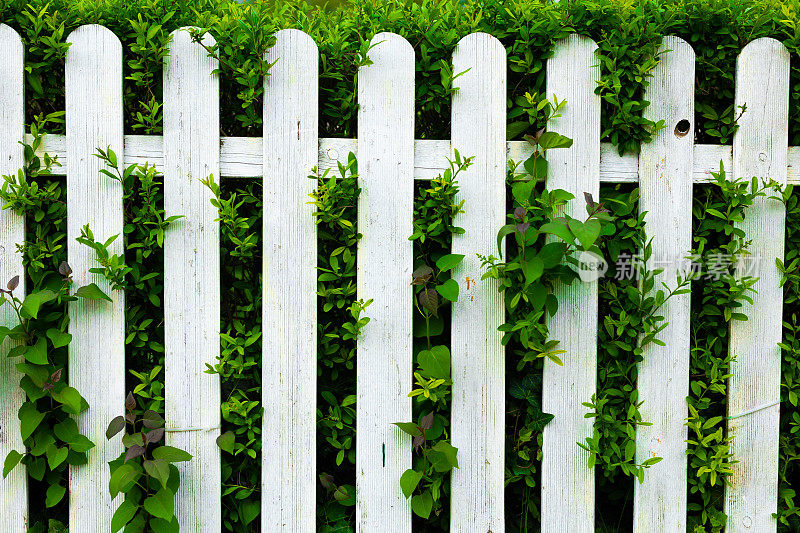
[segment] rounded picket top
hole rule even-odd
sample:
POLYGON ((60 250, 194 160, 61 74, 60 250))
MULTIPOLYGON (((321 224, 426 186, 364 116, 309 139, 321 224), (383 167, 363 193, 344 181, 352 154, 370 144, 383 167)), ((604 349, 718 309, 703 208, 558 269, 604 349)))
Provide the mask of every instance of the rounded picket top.
POLYGON ((0 24, 0 50, 10 50, 12 53, 21 52, 23 48, 22 40, 18 33, 11 27, 5 24, 0 24))
POLYGON ((501 54, 504 58, 506 54, 506 49, 499 40, 494 36, 484 32, 474 32, 463 37, 458 41, 453 54, 453 58, 466 53, 477 54, 479 50, 483 50, 489 52, 489 57, 494 57, 501 54))
POLYGON ((377 65, 386 65, 401 70, 409 67, 414 68, 414 50, 410 43, 403 37, 397 34, 389 32, 382 32, 375 35, 370 42, 370 49, 368 53, 368 57, 371 62, 377 65))
MULTIPOLYGON (((193 30, 199 30, 200 28, 189 26, 174 29, 170 34, 170 39, 168 46, 171 51, 176 49, 189 48, 194 45, 192 33, 193 30)), ((206 46, 214 46, 216 42, 215 38, 208 32, 202 34, 201 43, 206 46)))
POLYGON ((785 46, 779 41, 770 37, 762 37, 752 41, 745 46, 740 53, 737 63, 737 70, 740 62, 750 60, 760 64, 764 64, 764 58, 778 58, 783 61, 789 62, 789 53, 785 46))
POLYGON ((594 40, 587 36, 574 33, 556 42, 554 47, 553 54, 554 57, 561 54, 568 53, 574 54, 579 56, 582 55, 587 58, 591 57, 591 64, 586 66, 592 66, 597 63, 595 52, 598 46, 594 40))
POLYGON ((97 24, 89 24, 80 26, 71 32, 67 38, 67 41, 70 45, 67 51, 66 61, 69 62, 70 56, 82 51, 84 48, 92 53, 96 53, 101 54, 107 57, 109 53, 118 54, 121 61, 122 53, 122 47, 121 42, 117 36, 109 29, 104 26, 97 24))
MULTIPOLYGON (((297 49, 295 55, 300 56, 304 54, 311 54, 318 55, 318 47, 313 38, 302 30, 292 28, 289 28, 278 31, 275 35, 276 43, 272 48, 281 48, 290 50, 297 49)), ((269 55, 269 50, 265 55, 269 55)))

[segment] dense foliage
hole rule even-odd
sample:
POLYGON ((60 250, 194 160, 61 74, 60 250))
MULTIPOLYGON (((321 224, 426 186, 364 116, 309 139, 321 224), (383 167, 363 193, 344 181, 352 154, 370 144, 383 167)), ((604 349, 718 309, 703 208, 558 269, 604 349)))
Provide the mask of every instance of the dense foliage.
MULTIPOLYGON (((221 135, 261 136, 262 79, 271 67, 262 58, 278 29, 293 27, 309 32, 320 48, 320 137, 357 137, 356 72, 368 59, 370 37, 381 30, 402 34, 416 53, 416 138, 450 138, 450 98, 457 74, 449 59, 460 37, 479 30, 497 36, 508 50, 508 138, 536 135, 553 109, 545 104, 545 64, 555 42, 572 31, 591 36, 598 44, 603 138, 623 151, 634 151, 650 138, 653 124, 642 118, 643 94, 661 36, 674 33, 691 43, 697 55, 695 142, 730 144, 740 110, 733 106, 735 59, 747 42, 767 35, 781 40, 792 54, 789 144, 800 144, 800 22, 800 1, 691 0, 425 1, 421 2, 350 0, 323 7, 296 1, 237 3, 226 0, 7 0, 0 5, 0 21, 16 28, 25 42, 27 122, 53 133, 64 133, 64 63, 70 31, 85 23, 105 24, 122 40, 124 59, 124 116, 126 133, 161 134, 162 61, 168 52, 169 33, 181 26, 210 30, 218 43, 207 50, 221 61, 221 135)), ((209 181, 220 214, 223 266, 222 357, 210 371, 219 374, 223 384, 223 518, 226 531, 258 530, 261 437, 261 271, 262 185, 259 180, 227 180, 219 184, 209 181)), ((369 307, 355 298, 357 169, 353 159, 337 173, 320 177, 314 198, 319 235, 318 523, 324 532, 352 529, 355 473, 355 337, 368 323, 369 307)), ((601 282, 597 396, 585 399, 596 418, 596 435, 587 443, 598 470, 598 528, 618 531, 631 509, 633 483, 641 471, 629 452, 632 432, 639 423, 635 386, 639 345, 633 332, 659 327, 637 281, 608 276, 601 282)), ((137 401, 134 421, 148 411, 163 413, 163 258, 161 246, 168 221, 164 219, 162 185, 153 173, 143 169, 131 176, 125 195, 125 257, 102 256, 103 245, 85 233, 85 244, 98 247, 98 267, 125 287, 128 384, 137 401)), ((728 321, 738 319, 737 302, 747 294, 747 281, 732 276, 694 282, 689 477, 691 525, 698 531, 721 530, 721 485, 727 466, 724 404, 728 321)), ((542 355, 559 356, 542 326, 542 309, 549 308, 545 270, 534 279, 521 268, 514 283, 545 298, 509 306, 508 322, 530 321, 508 334, 509 375, 524 367, 521 379, 507 382, 507 523, 509 531, 538 529, 538 468, 542 428, 548 419, 539 406, 542 355)), ((800 504, 790 483, 800 469, 800 312, 800 206, 797 195, 787 196, 787 252, 783 262, 785 299, 781 420, 779 518, 786 531, 800 528, 800 504)), ((46 163, 29 163, 25 171, 30 186, 23 190, 6 187, 3 199, 25 213, 28 222, 24 256, 28 293, 63 283, 57 267, 66 259, 65 191, 60 179, 39 171, 46 163)), ((453 183, 420 184, 415 201, 415 267, 432 267, 449 252, 451 234, 458 225, 453 183)), ((735 253, 737 245, 726 228, 751 191, 711 184, 695 190, 694 247, 701 253, 735 253)), ((597 241, 604 256, 613 262, 622 254, 634 255, 647 244, 646 216, 638 214, 638 192, 629 186, 603 187, 600 199, 613 227, 597 241)), ((513 194, 521 170, 509 173, 509 242, 517 242, 516 225, 526 224, 525 233, 548 222, 561 194, 529 185, 513 194)), ((32 523, 55 529, 66 516, 65 503, 50 486, 65 486, 65 464, 54 457, 51 469, 34 472, 31 494, 32 523)), ((426 282, 416 285, 415 368, 425 380, 447 378, 425 377, 419 354, 450 343, 446 307, 433 313, 417 295, 444 295, 426 282)), ((427 530, 446 529, 448 481, 436 471, 417 465, 425 480, 408 493, 428 509, 426 490, 432 491, 427 530)), ((446 441, 449 406, 416 393, 414 424, 432 429, 430 447, 446 441)), ((66 331, 64 307, 54 299, 36 321, 37 332, 66 331)), ((53 347, 54 367, 66 364, 65 347, 53 347)), ((437 269, 436 286, 447 283, 447 269, 437 269)), ((545 243, 536 235, 534 249, 540 251, 545 243)))

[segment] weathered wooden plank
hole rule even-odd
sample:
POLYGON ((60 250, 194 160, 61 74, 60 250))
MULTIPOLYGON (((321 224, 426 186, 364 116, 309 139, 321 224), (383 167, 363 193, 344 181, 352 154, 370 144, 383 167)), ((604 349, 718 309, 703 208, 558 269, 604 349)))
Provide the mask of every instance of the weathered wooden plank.
POLYGON ((452 443, 458 450, 459 468, 452 471, 451 492, 451 530, 458 532, 490 531, 497 533, 504 531, 505 352, 498 327, 504 320, 504 303, 494 280, 480 281, 482 270, 476 252, 485 255, 497 253, 496 234, 505 219, 506 126, 505 115, 506 73, 506 52, 499 40, 485 33, 475 33, 460 39, 452 56, 455 72, 465 72, 458 80, 459 89, 453 96, 451 121, 452 125, 452 147, 467 157, 474 157, 473 165, 461 174, 459 199, 464 201, 464 213, 458 216, 457 224, 465 229, 465 234, 453 236, 453 253, 466 254, 463 262, 451 273, 462 289, 459 300, 453 304, 451 345, 453 382, 451 415, 452 443))
MULTIPOLYGON (((23 140, 24 130, 24 88, 23 67, 24 49, 19 35, 7 25, 0 23, 0 102, 4 102, 0 109, 0 175, 15 175, 24 163, 23 150, 19 142, 23 140)), ((17 344, 7 339, 0 346, 0 462, 12 449, 24 454, 24 449, 17 412, 25 399, 25 393, 19 386, 21 375, 16 368, 16 360, 7 358, 7 352, 17 344)), ((21 254, 17 252, 17 245, 24 242, 25 218, 8 209, 0 210, 0 287, 5 288, 8 281, 15 276, 20 276, 20 283, 13 295, 22 299, 25 294, 25 276, 21 254)), ((0 531, 11 533, 23 533, 28 530, 27 475, 24 465, 19 465, 4 479, 0 479, 0 531)), ((0 325, 11 328, 18 323, 10 306, 6 304, 0 307, 0 325)))
MULTIPOLYGON (((207 364, 215 365, 220 352, 220 264, 218 214, 210 202, 212 192, 199 181, 212 174, 219 178, 219 78, 212 73, 218 64, 199 43, 193 43, 186 28, 173 31, 164 68, 164 206, 167 216, 184 215, 165 234, 164 256, 165 370, 165 414, 167 429, 167 444, 186 450, 194 456, 190 462, 179 463, 181 483, 176 499, 175 515, 184 531, 219 531, 221 527, 221 479, 219 450, 215 442, 220 426, 220 388, 218 376, 205 373, 207 364)), ((204 43, 211 46, 213 38, 205 35, 204 43)))
MULTIPOLYGON (((644 97, 650 103, 643 116, 652 120, 665 120, 666 127, 654 135, 652 142, 642 145, 639 161, 640 212, 646 212, 646 232, 652 240, 653 254, 649 262, 650 269, 664 268, 664 272, 655 278, 656 290, 661 290, 662 281, 672 288, 677 285, 677 273, 691 248, 692 218, 693 143, 695 56, 692 47, 681 38, 669 36, 663 39, 661 60, 654 70, 644 97)), ((643 402, 640 409, 643 420, 653 425, 637 427, 636 458, 638 464, 656 456, 664 459, 646 471, 643 483, 634 483, 634 531, 686 532, 687 485, 686 428, 690 343, 690 294, 674 295, 659 311, 668 324, 658 337, 666 346, 651 343, 643 347, 643 360, 638 367, 638 399, 643 402)))
MULTIPOLYGON (((752 242, 752 259, 743 260, 745 269, 757 261, 759 281, 754 285, 753 305, 745 303, 741 311, 749 317, 747 321, 734 321, 731 325, 729 350, 733 357, 728 400, 728 435, 732 437, 733 473, 726 487, 724 508, 728 517, 727 532, 752 531, 764 532, 776 530, 776 520, 771 516, 777 509, 779 416, 781 357, 783 291, 779 284, 780 276, 774 258, 784 258, 785 207, 779 200, 758 198, 740 226, 752 242), (751 412, 755 407, 770 406, 751 412)), ((732 177, 750 179, 754 176, 786 184, 788 128, 789 74, 789 53, 778 40, 762 38, 749 43, 742 51, 737 62, 736 92, 735 105, 747 105, 734 138, 732 177)))
POLYGON ((407 396, 412 386, 412 289, 410 284, 413 263, 412 244, 408 239, 413 230, 414 52, 407 40, 393 33, 378 33, 371 41, 370 57, 372 64, 361 69, 358 77, 359 127, 358 158, 362 190, 358 205, 358 228, 363 237, 358 246, 357 263, 358 267, 357 292, 359 298, 375 300, 365 314, 372 319, 357 342, 357 360, 356 514, 359 531, 379 531, 389 527, 396 532, 411 531, 410 507, 400 488, 400 475, 411 466, 411 440, 392 423, 412 420, 412 402, 407 396))
MULTIPOLYGON (((261 160, 263 148, 261 138, 226 137, 220 139, 220 172, 222 177, 241 178, 261 177, 263 166, 261 160)), ((448 167, 447 159, 451 151, 449 140, 415 140, 414 167, 414 179, 426 180, 438 176, 448 167)), ((601 143, 600 179, 602 183, 637 183, 639 179, 637 154, 630 153, 620 156, 616 148, 609 143, 601 143)), ((731 168, 732 156, 732 147, 728 145, 710 145, 698 144, 694 149, 693 183, 703 183, 711 180, 710 171, 718 171, 721 159, 726 169, 731 168)), ((159 174, 163 174, 163 159, 162 136, 125 135, 126 164, 150 162, 155 165, 159 174)), ((357 139, 323 138, 319 140, 319 156, 318 165, 321 170, 336 168, 337 162, 347 163, 347 153, 356 151, 357 139)), ((46 135, 38 155, 46 151, 52 155, 57 155, 62 166, 54 169, 55 174, 65 174, 67 169, 63 135, 46 135)), ((789 147, 788 158, 787 183, 796 185, 800 183, 800 176, 797 170, 800 166, 800 147, 789 147)), ((508 141, 507 146, 508 160, 519 163, 532 154, 528 143, 523 141, 508 141)))
MULTIPOLYGON (((555 531, 585 532, 594 531, 594 470, 587 467, 587 453, 575 444, 592 435, 593 419, 583 417, 588 410, 581 404, 590 400, 596 389, 596 336, 598 316, 598 290, 596 281, 585 283, 577 280, 568 286, 560 285, 554 290, 559 303, 559 312, 549 320, 550 337, 561 341, 563 367, 546 359, 544 366, 542 407, 545 412, 554 414, 555 418, 544 428, 541 482, 542 532, 555 531)), ((547 128, 573 139, 572 148, 548 151, 549 168, 548 189, 565 189, 577 198, 565 206, 564 213, 584 221, 586 217, 584 192, 591 193, 596 200, 599 196, 600 170, 600 98, 593 92, 600 72, 595 55, 596 45, 590 38, 573 35, 556 44, 553 56, 547 63, 547 93, 567 102, 560 117, 552 120, 547 128)))
POLYGON ((270 237, 263 240, 263 321, 265 334, 262 339, 262 381, 264 416, 263 434, 267 440, 262 457, 262 531, 312 532, 316 530, 316 445, 317 313, 316 278, 317 234, 309 195, 317 185, 307 177, 318 161, 318 51, 313 39, 299 30, 287 29, 276 33, 276 42, 267 55, 269 62, 276 62, 265 79, 263 165, 264 202, 263 235, 270 237))
POLYGON ((84 225, 88 224, 96 239, 101 242, 114 235, 121 235, 110 247, 111 253, 123 254, 122 184, 98 173, 106 165, 94 155, 98 148, 110 148, 123 160, 122 46, 119 40, 110 30, 98 25, 87 25, 74 30, 67 40, 71 43, 66 56, 66 147, 68 159, 73 162, 67 175, 67 250, 75 288, 94 282, 114 301, 80 299, 69 304, 71 342, 69 346, 69 381, 86 399, 91 409, 76 417, 79 428, 96 446, 87 453, 88 464, 70 467, 69 524, 73 531, 106 531, 120 499, 112 503, 107 489, 110 476, 108 461, 116 459, 123 449, 120 439, 106 440, 105 429, 113 418, 124 413, 125 383, 125 304, 123 291, 111 290, 110 283, 101 275, 87 271, 98 266, 94 250, 76 241, 84 225))

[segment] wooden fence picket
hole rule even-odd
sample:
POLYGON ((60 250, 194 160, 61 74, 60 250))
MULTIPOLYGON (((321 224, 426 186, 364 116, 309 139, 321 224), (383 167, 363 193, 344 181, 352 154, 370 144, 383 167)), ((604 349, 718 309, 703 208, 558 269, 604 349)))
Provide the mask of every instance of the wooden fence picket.
MULTIPOLYGON (((550 338, 561 340, 560 348, 565 350, 562 367, 547 359, 544 364, 542 409, 556 416, 544 429, 542 454, 541 495, 542 531, 568 531, 576 533, 594 531, 594 470, 587 467, 588 454, 576 445, 592 435, 593 419, 584 417, 588 409, 581 402, 588 402, 596 391, 598 299, 597 281, 583 282, 577 280, 568 286, 558 286, 555 291, 559 304, 558 313, 549 319, 550 338)), ((548 189, 565 189, 576 196, 563 211, 574 218, 586 220, 584 193, 590 193, 596 201, 599 196, 600 130, 600 98, 594 92, 600 71, 595 53, 596 45, 590 38, 572 35, 558 43, 547 65, 547 94, 567 102, 560 116, 551 120, 547 128, 573 139, 571 148, 548 151, 549 171, 547 182, 548 189)))
POLYGON ((497 230, 504 224, 506 207, 505 179, 506 175, 506 52, 499 40, 485 33, 475 33, 460 39, 453 54, 453 72, 462 73, 455 84, 459 87, 452 100, 452 147, 466 157, 474 157, 473 165, 459 175, 460 192, 456 201, 464 200, 464 212, 456 217, 456 224, 465 229, 465 234, 453 236, 453 253, 465 254, 464 260, 451 274, 460 286, 459 300, 453 304, 451 345, 453 382, 451 415, 452 443, 458 450, 459 468, 453 470, 451 477, 451 529, 456 532, 490 531, 497 533, 504 531, 505 371, 505 350, 501 343, 502 335, 497 329, 504 320, 504 302, 495 280, 481 281, 481 263, 476 254, 497 255, 497 230))
MULTIPOLYGON (((654 291, 663 290, 662 281, 673 289, 677 283, 676 274, 691 249, 694 115, 694 51, 688 43, 677 37, 664 37, 661 47, 660 63, 654 69, 644 98, 651 103, 645 110, 644 118, 666 121, 666 128, 654 134, 652 142, 643 144, 639 158, 640 192, 639 212, 646 212, 646 232, 652 243, 653 255, 648 263, 651 269, 663 268, 664 272, 656 277, 654 291)), ((638 367, 638 401, 643 402, 640 411, 643 420, 653 425, 637 427, 635 461, 639 464, 654 457, 664 458, 646 471, 643 483, 634 482, 634 531, 685 532, 687 516, 687 487, 686 428, 690 341, 690 294, 672 296, 659 311, 669 325, 657 335, 665 346, 650 343, 643 348, 643 360, 638 367)))
POLYGON ((274 64, 265 80, 263 164, 264 195, 263 224, 263 329, 266 333, 262 338, 262 383, 264 415, 263 435, 272 440, 271 449, 262 454, 262 531, 316 531, 316 460, 317 298, 316 294, 317 234, 309 195, 317 184, 307 177, 318 161, 318 47, 308 35, 298 30, 288 29, 276 33, 276 43, 266 56, 274 64))
POLYGON ((125 383, 125 299, 122 290, 113 290, 103 275, 88 272, 97 265, 95 251, 76 241, 83 226, 88 224, 96 240, 102 242, 115 235, 120 235, 110 246, 110 253, 123 254, 123 234, 122 184, 98 173, 106 164, 94 156, 98 148, 113 150, 123 160, 122 46, 118 38, 107 28, 97 25, 84 25, 73 31, 67 40, 71 43, 66 56, 66 150, 71 163, 67 177, 67 250, 75 288, 95 282, 113 301, 80 299, 69 304, 70 332, 68 371, 70 384, 82 394, 91 408, 76 418, 79 428, 96 446, 87 453, 88 465, 70 466, 69 524, 72 531, 102 531, 107 529, 120 498, 112 502, 107 489, 110 477, 108 462, 118 457, 123 448, 120 439, 106 440, 105 430, 110 420, 124 413, 125 383))
MULTIPOLYGON (((199 181, 212 175, 219 180, 219 77, 212 73, 219 65, 199 43, 194 43, 187 28, 173 31, 164 70, 164 206, 167 216, 182 215, 165 234, 164 251, 165 391, 166 443, 187 451, 194 457, 191 461, 178 464, 181 476, 181 484, 176 500, 175 514, 183 531, 219 531, 221 527, 221 489, 220 452, 215 441, 220 432, 220 388, 218 375, 205 373, 206 364, 216 365, 220 351, 220 261, 218 211, 209 203, 213 193, 199 181)), ((206 34, 202 44, 213 45, 213 38, 206 34)))
MULTIPOLYGON (((24 92, 23 63, 24 51, 22 42, 15 30, 4 24, 0 24, 0 175, 15 175, 24 164, 23 149, 19 143, 24 137, 24 92)), ((0 345, 0 462, 13 450, 23 453, 24 449, 17 413, 25 399, 25 393, 19 386, 21 375, 16 368, 16 361, 7 357, 7 353, 16 344, 7 339, 0 345)), ((6 289, 6 283, 14 276, 20 276, 19 285, 13 295, 22 299, 25 294, 25 276, 21 254, 17 252, 17 245, 24 241, 25 223, 24 217, 6 209, 0 211, 0 287, 6 289)), ((24 465, 19 465, 4 479, 0 478, 0 531, 11 533, 24 533, 27 529, 27 473, 24 465)), ((13 311, 7 304, 0 308, 0 325, 11 328, 16 322, 13 311)))
MULTIPOLYGON (((784 258, 785 207, 779 200, 758 197, 747 213, 745 221, 740 226, 752 242, 752 259, 745 258, 739 265, 746 274, 751 266, 757 267, 752 306, 745 303, 741 311, 748 316, 748 321, 733 321, 730 330, 731 375, 728 394, 728 435, 732 438, 733 472, 725 491, 725 512, 728 516, 727 532, 732 533, 743 531, 776 531, 777 524, 772 515, 777 509, 779 414, 781 371, 781 351, 777 344, 782 340, 783 289, 778 285, 781 277, 774 260, 784 258)), ((738 121, 739 127, 734 137, 732 177, 749 180, 754 177, 786 184, 789 88, 789 53, 779 41, 769 38, 759 38, 745 46, 737 61, 735 106, 746 105, 746 110, 738 121)))
POLYGON ((363 237, 359 243, 357 259, 357 293, 359 298, 374 300, 364 314, 372 319, 360 336, 357 347, 357 380, 356 501, 357 527, 362 531, 379 531, 389 527, 398 532, 411 531, 410 507, 400 488, 400 475, 411 466, 411 439, 392 423, 411 421, 412 405, 408 396, 412 386, 412 242, 408 240, 413 230, 414 52, 406 39, 391 33, 378 33, 371 41, 370 64, 359 71, 358 82, 358 164, 362 190, 358 204, 358 228, 363 237))

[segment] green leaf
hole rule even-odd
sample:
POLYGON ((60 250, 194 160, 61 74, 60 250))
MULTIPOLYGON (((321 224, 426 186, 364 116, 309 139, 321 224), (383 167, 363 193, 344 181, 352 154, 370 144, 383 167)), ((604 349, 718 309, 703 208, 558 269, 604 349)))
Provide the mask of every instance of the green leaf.
POLYGON ((155 459, 153 460, 145 460, 143 464, 145 470, 148 475, 156 479, 161 483, 162 487, 167 487, 167 483, 169 479, 170 473, 169 463, 168 463, 162 459, 155 459))
POLYGON ((69 444, 70 450, 77 452, 85 452, 95 447, 94 443, 85 436, 78 434, 72 440, 69 444))
POLYGON ((53 507, 59 503, 64 496, 66 492, 66 488, 58 484, 53 484, 48 487, 46 494, 46 501, 45 503, 47 508, 53 507))
POLYGON ((536 184, 534 180, 516 182, 512 187, 512 193, 514 200, 521 205, 526 205, 529 203, 531 194, 536 184))
MULTIPOLYGON (((4 326, 0 326, 0 344, 2 344, 7 336, 11 333, 11 329, 8 329, 10 328, 4 326)), ((1 296, 0 296, 1 299, 3 297, 1 296)))
POLYGON ((121 529, 133 519, 139 507, 127 500, 122 502, 112 516, 111 525, 111 529, 112 533, 115 533, 121 529))
POLYGON ((569 228, 581 244, 582 248, 585 250, 589 249, 596 241, 600 234, 602 227, 599 221, 594 219, 587 220, 584 224, 574 219, 569 219, 568 222, 569 228))
POLYGON ((451 468, 458 468, 457 453, 458 449, 452 446, 449 442, 445 440, 441 440, 434 445, 431 449, 442 454, 445 456, 448 463, 451 468))
POLYGON ((540 233, 544 233, 556 235, 568 244, 574 243, 574 239, 572 234, 564 223, 559 221, 549 222, 542 225, 539 229, 540 233))
POLYGON ((412 436, 413 437, 422 435, 422 432, 420 428, 416 423, 408 422, 397 422, 393 424, 398 427, 404 432, 412 436))
POLYGON ((34 345, 28 347, 24 354, 25 359, 32 364, 41 365, 48 365, 47 350, 47 343, 44 337, 40 337, 34 345))
POLYGON ((536 257, 538 257, 542 262, 545 269, 550 269, 558 265, 561 261, 565 253, 567 245, 562 242, 551 242, 544 245, 539 251, 536 257))
POLYGON ((149 521, 150 528, 152 529, 153 533, 178 533, 180 529, 178 521, 176 517, 174 517, 169 521, 165 520, 161 518, 154 518, 149 521))
POLYGON ((528 417, 528 426, 532 431, 537 432, 542 431, 545 426, 554 418, 554 415, 547 413, 539 412, 532 415, 528 417))
POLYGON ((95 283, 91 283, 91 284, 78 288, 75 293, 75 296, 81 297, 86 299, 97 300, 103 299, 112 302, 111 298, 104 293, 95 283))
POLYGON ((66 460, 68 455, 69 450, 66 446, 58 447, 54 445, 47 447, 46 456, 50 470, 53 470, 66 460))
POLYGON ((26 402, 20 407, 18 415, 21 422, 21 436, 23 441, 27 440, 33 433, 45 417, 45 414, 38 412, 36 408, 32 402, 26 402))
POLYGON ((422 495, 414 495, 411 500, 412 511, 417 515, 424 519, 428 519, 432 510, 433 504, 433 499, 430 490, 426 490, 422 495))
POLYGON ((58 393, 54 393, 53 398, 57 401, 63 404, 64 410, 70 414, 78 414, 85 410, 85 401, 78 391, 74 387, 66 386, 58 393))
POLYGON ((41 306, 46 303, 56 298, 56 294, 49 290, 45 289, 30 294, 25 298, 22 304, 22 308, 27 316, 31 318, 38 318, 38 313, 41 306))
POLYGON ((258 501, 246 501, 239 504, 239 514, 243 524, 247 525, 253 521, 260 513, 260 505, 258 501))
POLYGON ((465 256, 462 254, 448 254, 439 258, 436 262, 437 268, 441 271, 448 271, 461 263, 465 256))
POLYGON ((3 478, 5 479, 10 472, 16 467, 24 456, 24 455, 20 453, 15 450, 11 450, 7 455, 4 461, 3 472, 3 478))
POLYGON ((512 233, 516 230, 516 224, 509 224, 505 225, 499 230, 497 238, 497 243, 498 251, 501 252, 502 250, 502 244, 505 237, 512 233))
POLYGON ((526 286, 540 278, 544 271, 544 263, 539 257, 535 257, 523 263, 523 270, 526 279, 525 284, 526 286))
POLYGON ((410 498, 423 476, 423 472, 418 472, 412 469, 407 469, 402 475, 400 481, 401 488, 406 498, 410 498))
POLYGON ((355 488, 351 485, 340 485, 334 492, 334 497, 341 505, 346 506, 351 506, 355 505, 355 488))
POLYGON ((54 349, 66 346, 71 342, 72 338, 71 334, 63 332, 60 330, 55 328, 47 329, 46 335, 51 341, 53 345, 54 349))
POLYGON ((227 431, 219 436, 216 440, 217 446, 222 450, 232 454, 234 453, 235 438, 235 434, 231 431, 227 431))
POLYGON ((153 495, 144 500, 144 509, 153 516, 164 519, 169 522, 174 517, 174 495, 169 489, 163 488, 153 495))
POLYGON ((540 147, 545 150, 559 148, 567 148, 571 146, 573 142, 572 139, 554 132, 548 132, 543 133, 539 138, 538 141, 540 147))
POLYGON ((418 354, 417 359, 419 365, 424 375, 429 378, 446 379, 450 379, 451 367, 451 355, 447 346, 435 346, 428 350, 423 350, 418 354))
POLYGON ((437 292, 444 298, 452 302, 457 301, 459 292, 459 287, 457 282, 452 279, 448 279, 442 284, 436 286, 437 292))
POLYGON ((161 446, 153 450, 153 459, 162 459, 168 463, 189 461, 192 459, 192 455, 183 450, 169 446, 161 446))
POLYGON ((75 420, 71 418, 67 418, 53 427, 56 437, 57 437, 64 442, 69 443, 73 441, 79 434, 77 424, 75 420))
POLYGON ((526 131, 531 125, 529 121, 516 121, 507 124, 506 129, 507 140, 512 140, 518 136, 526 131))
POLYGON ((109 483, 109 491, 112 499, 116 497, 121 492, 126 492, 138 479, 142 475, 140 470, 134 463, 124 463, 116 468, 111 474, 111 477, 109 483))

